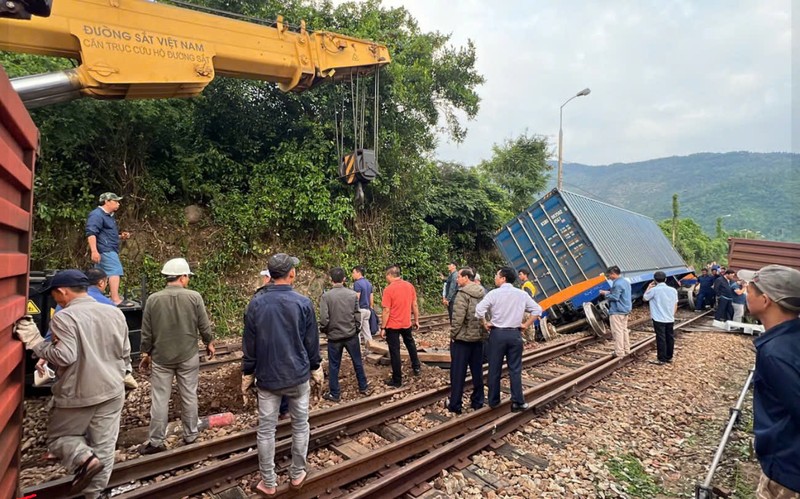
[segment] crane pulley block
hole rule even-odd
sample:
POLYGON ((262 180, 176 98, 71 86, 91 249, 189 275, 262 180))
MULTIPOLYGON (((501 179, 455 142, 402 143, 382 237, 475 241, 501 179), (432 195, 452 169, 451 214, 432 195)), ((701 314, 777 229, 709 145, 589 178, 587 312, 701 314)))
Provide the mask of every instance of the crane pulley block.
POLYGON ((370 149, 357 149, 353 153, 342 156, 339 166, 339 179, 344 183, 350 185, 358 183, 364 184, 369 183, 376 178, 379 172, 375 151, 370 149))

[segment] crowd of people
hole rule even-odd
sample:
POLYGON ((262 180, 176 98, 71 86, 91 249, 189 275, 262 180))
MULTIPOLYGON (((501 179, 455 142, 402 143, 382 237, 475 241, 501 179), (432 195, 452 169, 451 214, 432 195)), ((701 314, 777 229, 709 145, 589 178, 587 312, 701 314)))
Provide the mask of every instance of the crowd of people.
MULTIPOLYGON (((256 490, 263 496, 276 495, 275 438, 278 420, 286 415, 291 418, 292 458, 289 470, 289 487, 301 488, 306 479, 310 429, 308 421, 312 388, 325 389, 322 398, 335 403, 341 400, 339 377, 344 351, 350 356, 361 396, 372 392, 362 360, 363 349, 377 332, 388 344, 391 374, 384 384, 399 389, 404 383, 400 341, 405 345, 414 377, 422 373, 413 332, 421 325, 416 287, 403 278, 398 264, 383 269, 387 285, 382 291, 380 322, 374 309, 374 288, 361 265, 351 268, 352 288, 346 287, 346 270, 338 266, 329 270, 330 288, 319 299, 319 318, 312 300, 293 289, 300 260, 282 252, 271 257, 260 274, 262 282, 244 311, 242 346, 242 395, 245 406, 254 405, 258 413, 257 443, 260 477, 256 490), (320 334, 327 338, 328 380, 326 388, 320 349, 320 334)), ((131 373, 130 345, 125 317, 116 305, 126 303, 117 293, 122 269, 110 232, 117 230, 112 215, 122 198, 106 192, 87 223, 87 238, 96 268, 85 273, 75 269, 60 271, 44 286, 59 306, 50 323, 49 338, 44 338, 29 316, 19 321, 14 332, 38 358, 56 369, 57 380, 53 387, 54 405, 47 431, 48 450, 74 475, 71 493, 91 498, 101 497, 110 477, 126 390, 137 387, 131 373), (117 277, 108 300, 101 291, 117 277)), ((751 313, 763 322, 768 331, 756 340, 757 353, 754 402, 756 447, 764 472, 757 497, 785 498, 800 489, 800 363, 800 271, 771 265, 755 273, 739 272, 740 283, 732 270, 711 266, 699 276, 698 310, 716 295, 717 318, 739 315, 737 297, 743 296, 751 313)), ((467 373, 472 377, 471 410, 500 406, 502 368, 506 364, 511 387, 510 410, 516 412, 527 410, 521 382, 523 343, 544 311, 533 298, 537 294, 527 269, 499 268, 494 276, 495 289, 487 292, 474 269, 451 262, 442 295, 450 319, 451 389, 444 407, 453 414, 461 414, 467 373), (488 361, 488 395, 484 390, 483 361, 488 361)), ((198 438, 199 341, 205 344, 207 359, 215 355, 214 333, 201 294, 188 288, 193 274, 186 259, 175 258, 165 262, 161 270, 166 287, 150 296, 143 311, 140 372, 149 373, 151 406, 149 436, 139 449, 143 455, 164 452, 172 381, 177 380, 184 442, 189 445, 198 438)), ((661 365, 672 363, 677 290, 666 284, 666 274, 657 271, 643 298, 648 302, 657 339, 657 361, 661 365)), ((616 265, 605 270, 611 289, 601 291, 607 304, 616 357, 630 354, 628 318, 632 308, 631 285, 616 265)), ((126 233, 116 233, 117 242, 126 233)))

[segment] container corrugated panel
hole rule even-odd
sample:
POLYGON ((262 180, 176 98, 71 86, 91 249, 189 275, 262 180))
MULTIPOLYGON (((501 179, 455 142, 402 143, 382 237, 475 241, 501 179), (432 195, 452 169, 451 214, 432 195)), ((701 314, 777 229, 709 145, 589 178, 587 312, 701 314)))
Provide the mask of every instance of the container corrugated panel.
POLYGON ((495 243, 508 262, 516 269, 530 268, 539 293, 536 298, 541 299, 604 272, 608 266, 619 265, 623 276, 635 283, 651 279, 654 272, 660 269, 670 275, 689 273, 689 269, 653 220, 645 216, 593 199, 566 191, 554 189, 507 224, 495 236, 495 243))
POLYGON ((24 387, 24 353, 22 343, 12 337, 12 326, 26 311, 30 247, 33 171, 38 145, 38 131, 17 95, 12 89, 5 72, 0 66, 0 429, 0 498, 17 497, 20 460, 19 448, 22 432, 22 406, 24 387))
POLYGON ((729 268, 736 270, 757 270, 766 265, 775 264, 787 266, 800 270, 800 243, 734 238, 728 238, 729 245, 728 264, 729 268))

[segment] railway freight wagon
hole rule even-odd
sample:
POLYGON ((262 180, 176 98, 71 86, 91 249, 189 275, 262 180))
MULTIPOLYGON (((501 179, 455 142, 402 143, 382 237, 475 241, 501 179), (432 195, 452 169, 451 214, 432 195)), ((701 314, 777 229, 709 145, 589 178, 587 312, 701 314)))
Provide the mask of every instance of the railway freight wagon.
POLYGON ((548 320, 555 325, 583 318, 585 305, 599 302, 600 290, 611 288, 604 274, 607 267, 614 265, 620 266, 622 276, 631 282, 633 299, 641 298, 654 273, 660 270, 667 274, 670 285, 677 287, 691 286, 696 282, 695 276, 652 219, 643 215, 564 190, 554 189, 506 224, 494 237, 495 244, 509 264, 517 270, 528 268, 537 290, 535 298, 548 313, 548 320))

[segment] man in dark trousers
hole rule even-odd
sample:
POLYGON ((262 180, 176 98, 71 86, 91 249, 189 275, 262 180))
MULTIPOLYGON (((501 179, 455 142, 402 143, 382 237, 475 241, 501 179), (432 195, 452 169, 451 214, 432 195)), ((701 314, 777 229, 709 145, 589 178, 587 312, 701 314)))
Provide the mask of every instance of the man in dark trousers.
POLYGON ((470 398, 470 406, 476 410, 482 408, 484 404, 484 390, 482 365, 483 361, 483 347, 488 335, 475 314, 476 307, 485 295, 483 288, 474 282, 474 274, 471 269, 465 268, 458 271, 457 282, 459 290, 454 301, 453 321, 450 330, 450 349, 451 361, 450 372, 451 390, 447 408, 451 412, 458 414, 462 413, 462 398, 468 365, 472 376, 473 391, 470 398))
POLYGON ((710 275, 707 269, 703 268, 700 276, 698 276, 699 291, 696 297, 695 306, 695 311, 703 311, 707 305, 713 306, 715 294, 713 286, 715 279, 714 277, 710 275))
POLYGON ((367 394, 369 388, 363 367, 359 342, 359 328, 362 321, 362 317, 359 305, 359 295, 354 290, 344 287, 345 271, 340 267, 335 267, 328 272, 334 287, 323 294, 320 300, 320 331, 327 335, 328 343, 327 347, 329 366, 329 391, 322 395, 324 399, 335 402, 340 401, 339 371, 343 350, 347 350, 351 358, 356 376, 360 394, 367 394))
POLYGON ((654 280, 648 287, 643 296, 644 300, 648 302, 657 342, 657 359, 654 363, 661 365, 672 362, 674 346, 674 324, 678 301, 677 290, 666 284, 666 274, 660 270, 654 273, 654 280))
POLYGON ((800 328, 800 271, 780 265, 769 265, 756 272, 740 270, 738 277, 749 282, 746 298, 749 312, 761 321, 767 331, 754 340, 756 351, 756 358, 753 382, 753 403, 755 450, 763 472, 756 493, 756 499, 795 499, 800 497, 800 402, 800 328))
POLYGON ((258 390, 258 417, 257 444, 261 479, 256 488, 263 495, 275 495, 277 490, 277 476, 275 470, 275 437, 281 396, 288 397, 292 428, 292 458, 289 470, 291 488, 300 488, 306 479, 307 455, 310 427, 308 423, 310 380, 317 386, 322 384, 324 376, 320 367, 319 336, 314 306, 310 299, 293 290, 292 285, 296 277, 296 267, 299 263, 299 259, 280 252, 269 259, 268 268, 274 284, 266 288, 265 292, 253 298, 246 309, 242 344, 243 358, 243 388, 254 382, 258 390))
POLYGON ((457 266, 455 262, 451 261, 448 265, 448 269, 449 273, 446 281, 443 300, 443 304, 448 308, 448 316, 451 324, 452 324, 453 314, 453 309, 455 297, 458 290, 457 277, 457 266))
POLYGON ((735 277, 735 272, 729 269, 726 273, 719 276, 714 283, 714 288, 717 298, 717 307, 714 318, 718 321, 727 321, 732 319, 733 315, 733 303, 734 293, 729 282, 735 277))
POLYGON ((490 291, 476 307, 475 315, 489 332, 488 345, 489 375, 488 380, 489 388, 488 393, 489 405, 493 408, 500 404, 500 385, 503 361, 507 360, 511 389, 511 412, 523 412, 528 406, 524 399, 521 376, 521 364, 523 345, 522 332, 541 316, 542 309, 527 293, 512 286, 516 279, 516 272, 511 267, 501 267, 495 276, 496 289, 490 291), (526 312, 531 315, 527 319, 523 319, 526 312))
POLYGON ((418 376, 421 372, 421 366, 412 332, 412 314, 414 318, 414 327, 419 329, 419 310, 416 291, 412 284, 402 279, 399 266, 391 265, 385 269, 387 285, 383 292, 382 299, 382 327, 379 334, 387 341, 392 372, 392 377, 384 382, 387 386, 398 388, 402 386, 402 367, 400 347, 400 340, 401 336, 409 355, 414 375, 418 376))

